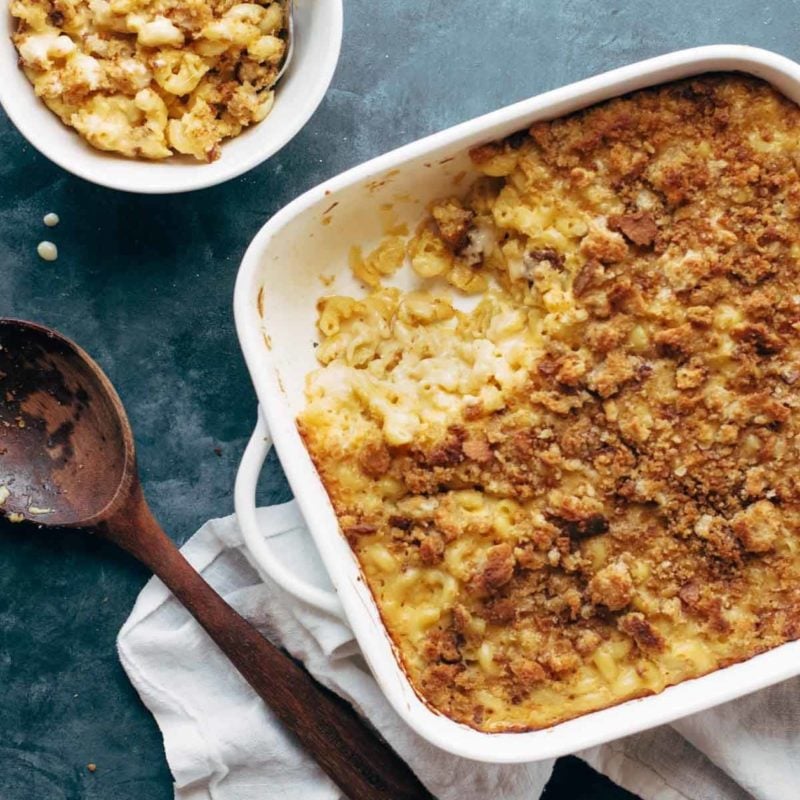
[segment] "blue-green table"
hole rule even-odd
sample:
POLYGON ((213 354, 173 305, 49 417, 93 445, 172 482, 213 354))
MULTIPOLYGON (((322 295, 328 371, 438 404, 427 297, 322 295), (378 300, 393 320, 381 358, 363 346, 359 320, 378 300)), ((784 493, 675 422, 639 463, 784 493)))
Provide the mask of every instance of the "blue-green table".
MULTIPOLYGON (((800 2, 794 0, 711 2, 680 0, 659 4, 635 0, 415 0, 347 0, 342 58, 329 93, 311 122, 279 155, 242 178, 197 194, 169 197, 138 197, 97 188, 62 172, 29 147, 0 113, 0 313, 42 321, 75 338, 99 360, 119 389, 135 430, 144 486, 155 512, 172 536, 181 543, 207 518, 231 513, 234 473, 254 419, 256 402, 234 335, 230 300, 238 263, 249 240, 268 217, 304 190, 351 165, 423 135, 519 99, 610 68, 678 48, 728 41, 763 46, 795 58, 800 56, 800 2), (60 259, 50 264, 37 258, 36 244, 47 237, 59 244, 60 259), (56 229, 45 229, 40 218, 55 210, 63 220, 56 229)), ((115 656, 115 637, 148 575, 106 544, 81 537, 36 536, 4 524, 0 534, 0 800, 167 800, 173 794, 158 729, 130 686, 115 656)), ((561 761, 547 797, 573 800, 626 797, 573 760, 561 761)), ((261 499, 265 503, 287 500, 290 492, 274 459, 264 474, 261 499)))

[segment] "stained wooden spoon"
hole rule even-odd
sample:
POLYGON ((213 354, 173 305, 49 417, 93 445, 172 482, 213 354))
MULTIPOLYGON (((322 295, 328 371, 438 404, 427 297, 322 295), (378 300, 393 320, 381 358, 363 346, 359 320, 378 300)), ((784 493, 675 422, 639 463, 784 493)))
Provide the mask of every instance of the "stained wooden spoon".
POLYGON ((132 432, 119 396, 97 364, 78 346, 56 332, 29 322, 0 318, 0 504, 8 519, 49 527, 85 529, 113 541, 151 569, 193 615, 247 681, 351 800, 399 800, 431 797, 405 763, 345 702, 314 681, 309 674, 240 616, 195 571, 156 522, 144 498, 137 473, 132 432))

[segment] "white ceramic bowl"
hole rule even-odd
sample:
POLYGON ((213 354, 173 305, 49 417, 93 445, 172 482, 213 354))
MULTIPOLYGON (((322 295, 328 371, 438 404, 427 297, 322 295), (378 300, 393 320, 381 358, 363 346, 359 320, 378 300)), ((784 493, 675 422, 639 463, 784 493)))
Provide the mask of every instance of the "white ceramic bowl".
POLYGON ((296 135, 319 105, 332 79, 339 55, 342 35, 342 0, 295 0, 295 46, 291 64, 277 87, 275 105, 265 120, 244 130, 238 137, 223 142, 221 158, 210 164, 202 163, 188 156, 180 156, 157 162, 126 158, 92 148, 75 131, 68 127, 35 96, 32 86, 17 64, 17 53, 10 39, 15 24, 6 7, 0 14, 0 103, 22 135, 41 153, 66 170, 93 183, 119 190, 148 194, 178 193, 209 187, 236 177, 258 165, 278 151, 296 135))
POLYGON ((381 204, 393 203, 401 221, 414 223, 432 199, 455 191, 460 178, 474 174, 466 148, 515 132, 539 120, 550 119, 633 90, 710 71, 737 70, 766 79, 795 102, 800 101, 800 65, 770 52, 742 46, 715 46, 677 52, 609 72, 508 107, 405 146, 344 173, 302 195, 267 222, 246 252, 237 281, 234 302, 237 331, 261 406, 259 422, 240 466, 235 495, 236 510, 249 551, 261 570, 295 596, 347 620, 376 679, 394 709, 414 730, 444 750, 472 759, 497 763, 522 762, 555 757, 669 722, 800 674, 800 641, 789 643, 749 660, 669 688, 659 694, 600 710, 539 731, 489 734, 469 728, 431 710, 414 691, 394 655, 393 646, 347 542, 340 533, 333 509, 294 422, 297 412, 304 407, 304 376, 317 366, 314 354, 316 302, 322 294, 361 292, 349 271, 347 255, 354 242, 370 248, 383 236, 381 204), (271 551, 258 529, 254 503, 256 481, 271 438, 336 593, 327 592, 290 571, 271 551), (333 289, 324 287, 318 278, 322 273, 335 276, 333 289))

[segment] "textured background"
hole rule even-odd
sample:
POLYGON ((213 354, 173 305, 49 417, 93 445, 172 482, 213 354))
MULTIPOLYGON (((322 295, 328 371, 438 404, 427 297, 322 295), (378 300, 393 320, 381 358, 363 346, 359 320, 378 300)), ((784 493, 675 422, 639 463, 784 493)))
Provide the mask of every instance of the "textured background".
MULTIPOLYGON (((269 216, 305 189, 358 162, 423 135, 519 99, 598 72, 670 50, 700 44, 732 42, 764 46, 795 58, 800 56, 800 1, 786 0, 765 3, 676 0, 661 5, 637 0, 562 0, 558 3, 518 0, 346 0, 345 37, 341 61, 329 93, 311 122, 279 155, 247 175, 224 186, 181 197, 138 197, 96 188, 57 169, 26 144, 0 112, 0 314, 26 317, 57 327, 86 347, 109 373, 127 407, 135 431, 145 490, 157 515, 174 538, 181 543, 207 518, 231 513, 234 471, 255 417, 255 398, 233 332, 231 297, 237 266, 247 243, 269 216), (57 263, 45 263, 36 256, 37 242, 51 237, 61 249, 57 263), (41 224, 43 213, 57 211, 63 222, 51 232, 41 224)), ((0 800, 168 800, 173 794, 157 728, 129 685, 115 656, 114 639, 147 575, 103 543, 79 537, 35 536, 4 526, 0 532, 0 800), (99 765, 95 774, 86 771, 88 761, 99 765)), ((561 761, 548 798, 625 798, 573 760, 561 761)), ((278 464, 272 459, 263 479, 262 502, 288 500, 289 493, 278 464)))

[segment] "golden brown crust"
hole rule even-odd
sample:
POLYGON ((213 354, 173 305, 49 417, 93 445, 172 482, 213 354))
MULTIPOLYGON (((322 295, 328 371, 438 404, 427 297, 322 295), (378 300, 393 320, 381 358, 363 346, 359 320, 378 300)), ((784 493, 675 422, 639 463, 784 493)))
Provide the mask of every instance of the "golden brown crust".
MULTIPOLYGON (((765 84, 740 76, 714 75, 646 90, 531 129, 530 134, 473 150, 472 158, 484 175, 459 203, 434 204, 425 244, 446 271, 466 267, 459 250, 463 237, 480 244, 481 258, 465 268, 493 288, 470 314, 450 310, 444 323, 421 323, 409 336, 407 299, 388 290, 372 299, 388 310, 379 320, 385 343, 404 338, 388 358, 380 351, 354 368, 353 383, 377 376, 390 388, 382 406, 361 389, 348 409, 365 428, 358 447, 380 440, 389 458, 360 460, 355 473, 325 414, 328 395, 313 396, 299 423, 346 532, 373 524, 374 532, 350 537, 412 681, 427 702, 458 720, 490 732, 540 727, 701 675, 800 636, 800 399, 800 295, 798 291, 800 110, 765 84), (416 417, 405 440, 385 421, 409 392, 416 417), (404 355, 416 346, 425 353, 401 379, 404 355)), ((332 365, 355 333, 331 339, 332 365)))

